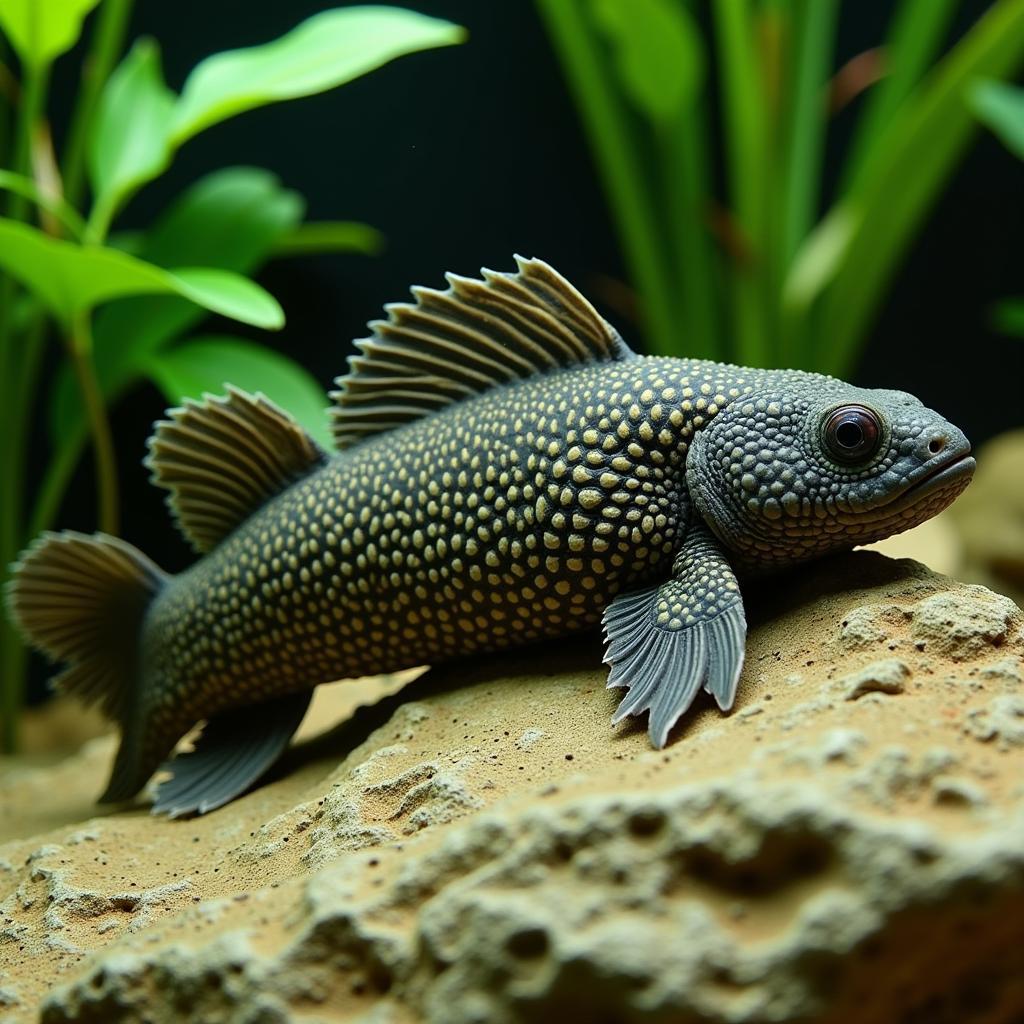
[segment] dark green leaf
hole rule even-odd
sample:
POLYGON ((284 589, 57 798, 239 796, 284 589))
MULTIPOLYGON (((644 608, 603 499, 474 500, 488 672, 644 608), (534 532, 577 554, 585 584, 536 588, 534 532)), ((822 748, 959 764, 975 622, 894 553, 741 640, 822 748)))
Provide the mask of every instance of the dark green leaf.
POLYGON ((356 252, 368 255, 378 254, 383 248, 385 243, 384 235, 372 226, 358 222, 338 221, 334 222, 312 222, 299 225, 281 240, 275 251, 275 255, 284 256, 333 252, 337 253, 356 252))
POLYGON ((703 82, 705 71, 705 55, 701 34, 688 10, 675 0, 592 0, 595 19, 612 45, 617 71, 624 90, 636 107, 653 120, 667 122, 679 116, 694 100, 703 82))
POLYGON ((95 198, 94 216, 90 220, 99 224, 102 234, 122 202, 141 185, 160 174, 169 163, 171 152, 169 136, 176 98, 164 83, 160 65, 159 49, 152 40, 139 40, 106 83, 99 102, 91 135, 89 167, 95 198))
POLYGON ((999 137, 1006 147, 1018 158, 1024 160, 1024 89, 994 80, 985 80, 977 83, 969 94, 970 104, 976 116, 999 137))
POLYGON ((996 329, 1003 333, 1020 337, 1024 337, 1024 297, 1001 300, 992 311, 992 321, 996 329))
POLYGON ((398 7, 368 6, 329 10, 316 14, 279 39, 261 46, 215 54, 200 63, 187 78, 176 112, 174 140, 177 145, 210 126, 245 111, 274 102, 306 96, 329 90, 368 72, 404 54, 460 42, 466 33, 459 26, 398 7))
POLYGON ((223 394, 227 383, 251 392, 261 392, 295 417, 315 439, 328 446, 330 442, 326 413, 327 403, 324 392, 305 369, 281 354, 253 343, 230 337, 210 336, 196 339, 153 355, 144 370, 161 389, 169 402, 177 405, 185 397, 199 398, 205 393, 223 394))

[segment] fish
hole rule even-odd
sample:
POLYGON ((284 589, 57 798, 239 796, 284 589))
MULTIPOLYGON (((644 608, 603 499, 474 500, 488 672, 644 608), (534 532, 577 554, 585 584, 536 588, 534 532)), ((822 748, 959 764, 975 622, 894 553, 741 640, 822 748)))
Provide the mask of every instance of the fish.
POLYGON ((185 401, 156 424, 146 463, 175 521, 200 558, 173 577, 118 537, 67 531, 45 533, 20 556, 7 589, 8 612, 30 644, 64 666, 57 687, 97 706, 120 727, 121 740, 102 802, 129 801, 163 768, 171 773, 156 789, 153 811, 179 817, 218 808, 253 786, 285 751, 318 684, 473 657, 603 627, 609 687, 627 690, 612 720, 647 714, 649 739, 657 749, 703 690, 727 713, 734 703, 744 659, 747 627, 740 582, 904 531, 947 507, 968 484, 976 466, 964 433, 907 392, 860 388, 820 374, 635 353, 581 293, 546 262, 517 256, 514 272, 481 271, 479 279, 446 274, 447 289, 412 288, 413 301, 387 305, 330 393, 331 454, 268 398, 227 385, 226 394, 185 401), (193 750, 171 754, 201 724, 193 750))

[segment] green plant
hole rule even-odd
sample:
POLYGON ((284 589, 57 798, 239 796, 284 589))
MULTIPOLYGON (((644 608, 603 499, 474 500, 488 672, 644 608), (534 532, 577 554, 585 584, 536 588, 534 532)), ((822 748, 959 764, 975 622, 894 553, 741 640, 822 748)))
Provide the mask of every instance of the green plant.
POLYGON ((997 0, 944 56, 938 56, 957 5, 954 0, 897 0, 884 46, 831 77, 838 0, 709 0, 714 63, 698 23, 696 0, 536 0, 577 101, 620 237, 651 351, 771 366, 790 365, 839 374, 849 373, 904 253, 972 136, 974 124, 966 99, 977 78, 1002 79, 1014 73, 1024 56, 1024 0, 997 0), (821 216, 823 152, 832 101, 840 99, 843 87, 852 95, 868 87, 831 204, 821 216), (726 195, 714 196, 711 115, 720 109, 726 195), (717 70, 717 98, 707 71, 712 62, 717 70))
MULTIPOLYGON (((976 84, 970 94, 971 107, 978 119, 999 137, 1007 149, 1019 159, 1024 161, 1024 89, 992 80, 982 80, 976 84)), ((994 326, 1004 333, 1024 338, 1024 297, 1011 297, 1003 300, 995 306, 992 316, 994 326)))
MULTIPOLYGON (((229 168, 200 179, 146 232, 111 236, 114 221, 138 190, 162 174, 188 139, 232 116, 263 105, 329 90, 402 55, 461 41, 460 27, 401 8, 355 7, 321 12, 267 45, 212 55, 191 71, 179 96, 164 84, 156 42, 139 39, 119 64, 132 0, 104 0, 97 11, 71 126, 59 161, 52 147, 45 111, 51 64, 74 45, 96 0, 2 0, 0 12, 0 192, 6 195, 6 217, 0 217, 0 432, 0 564, 5 570, 29 536, 53 524, 73 471, 88 445, 93 451, 98 493, 97 523, 102 530, 117 532, 118 476, 107 411, 111 403, 143 378, 155 382, 170 401, 220 388, 225 380, 265 393, 289 407, 316 436, 325 436, 321 390, 298 364, 264 347, 239 338, 187 335, 209 311, 267 330, 281 327, 285 316, 275 299, 247 277, 274 256, 327 251, 376 252, 381 236, 367 225, 350 222, 303 223, 303 200, 264 170, 229 168), (44 383, 51 384, 47 398, 52 451, 38 494, 25 495, 26 445, 44 383), (43 357, 53 335, 59 341, 64 359, 52 382, 41 381, 43 357)), ((0 620, 0 750, 15 748, 25 665, 25 653, 9 623, 0 620)))

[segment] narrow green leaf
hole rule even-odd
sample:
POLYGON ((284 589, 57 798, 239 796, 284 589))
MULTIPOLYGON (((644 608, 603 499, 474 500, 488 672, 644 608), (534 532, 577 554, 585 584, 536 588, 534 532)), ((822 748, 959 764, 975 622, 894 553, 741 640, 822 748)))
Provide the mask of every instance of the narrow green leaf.
POLYGON ((168 165, 172 152, 169 138, 176 98, 164 83, 161 69, 159 47, 151 40, 142 39, 137 42, 108 80, 98 103, 89 150, 89 171, 95 197, 94 216, 89 218, 102 238, 111 219, 126 198, 142 184, 159 175, 168 165))
POLYGON ((659 216, 628 110, 614 87, 603 50, 579 0, 535 0, 562 65, 581 115, 622 243, 632 282, 637 291, 647 351, 667 355, 677 350, 680 327, 663 239, 659 236, 659 216))
POLYGON ((883 49, 884 75, 881 81, 872 87, 866 98, 863 112, 858 119, 843 171, 841 193, 845 193, 876 158, 884 156, 888 145, 888 133, 902 105, 910 96, 930 67, 946 36, 952 19, 959 4, 958 0, 904 0, 896 4, 883 49))
MULTIPOLYGON (((222 169, 203 178, 183 194, 144 236, 133 254, 162 267, 199 263, 248 275, 261 267, 280 240, 300 222, 304 205, 298 193, 282 188, 277 178, 266 170, 242 167, 222 169)), ((139 366, 149 355, 199 322, 207 313, 190 302, 176 296, 150 296, 117 300, 98 311, 94 321, 94 360, 100 389, 108 402, 124 392, 140 375, 139 366)), ((81 445, 85 432, 85 420, 73 374, 66 365, 59 370, 50 397, 51 435, 56 446, 81 445)))
POLYGON ((369 6, 329 10, 307 19, 283 37, 265 45, 215 54, 200 63, 189 75, 177 106, 173 136, 176 145, 214 124, 245 111, 274 102, 310 95, 334 88, 403 55, 430 48, 460 43, 466 36, 461 27, 402 8, 369 6))
POLYGON ((80 216, 62 197, 48 194, 31 178, 6 170, 0 169, 0 189, 14 193, 28 199, 41 209, 53 215, 68 231, 73 237, 80 238, 85 229, 85 224, 80 216))
POLYGON ((713 7, 723 103, 723 116, 731 206, 743 237, 753 251, 746 265, 734 265, 732 277, 738 361, 751 365, 764 365, 768 361, 767 336, 769 321, 756 269, 766 256, 769 227, 767 184, 769 116, 756 41, 753 5, 746 0, 716 0, 713 7))
POLYGON ((1024 297, 1004 299, 992 309, 992 322, 997 331, 1010 335, 1024 337, 1024 297))
MULTIPOLYGON (((877 309, 895 267, 967 143, 976 124, 967 103, 967 91, 979 76, 998 78, 1013 74, 1024 59, 1024 0, 997 0, 934 70, 914 98, 902 107, 888 134, 889 146, 862 174, 846 198, 833 208, 815 232, 830 232, 830 220, 848 218, 853 226, 846 247, 835 264, 835 275, 819 282, 827 288, 815 333, 829 344, 817 353, 817 367, 840 375, 849 371, 859 342, 877 309)), ((807 244, 816 244, 812 234, 807 244)))
POLYGON ((112 299, 141 294, 178 294, 208 309, 257 326, 273 328, 283 324, 283 314, 275 300, 256 284, 223 271, 186 269, 178 273, 168 271, 114 249, 92 246, 86 247, 50 238, 32 226, 0 218, 0 265, 39 297, 61 321, 67 324, 76 316, 112 299))
POLYGON ((689 11, 675 0, 633 0, 628 4, 615 0, 592 0, 595 20, 611 44, 617 70, 623 90, 637 108, 654 121, 671 122, 692 104, 703 82, 706 62, 703 44, 699 31, 689 11))
POLYGON ((72 47, 80 35, 83 20, 99 0, 1 0, 0 5, 0 25, 23 63, 41 69, 72 47))
POLYGON ((368 255, 377 255, 385 246, 385 237, 381 232, 367 224, 348 221, 310 222, 298 225, 279 241, 274 251, 275 256, 289 256, 322 253, 339 253, 356 252, 368 255))
POLYGON ((1018 158, 1024 160, 1024 89, 997 81, 985 80, 977 83, 969 92, 969 101, 976 117, 998 136, 1005 146, 1018 158))
POLYGON ((270 349, 236 338, 216 336, 205 336, 152 355, 144 371, 160 387, 168 401, 176 405, 185 397, 197 398, 206 393, 223 394, 227 383, 251 392, 261 392, 295 417, 313 437, 326 446, 330 444, 324 391, 306 370, 290 359, 270 349))

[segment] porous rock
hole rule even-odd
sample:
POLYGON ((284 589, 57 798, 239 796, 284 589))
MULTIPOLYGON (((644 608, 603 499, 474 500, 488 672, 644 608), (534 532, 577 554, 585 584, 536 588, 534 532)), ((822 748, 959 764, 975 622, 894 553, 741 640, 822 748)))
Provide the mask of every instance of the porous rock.
MULTIPOLYGON (((605 690, 596 638, 429 673, 293 750, 269 783, 208 817, 185 821, 156 820, 141 809, 96 816, 87 799, 100 785, 109 742, 55 768, 20 772, 20 786, 38 803, 59 775, 61 821, 0 845, 0 1019, 90 1024, 143 1021, 310 1022, 513 1024, 520 1021, 695 1022, 1013 1022, 1024 1019, 1024 624, 1017 608, 986 590, 954 583, 914 563, 859 552, 747 590, 752 631, 737 709, 725 718, 707 701, 680 727, 666 751, 650 750, 641 724, 608 725, 617 695, 605 690)), ((8 790, 2 826, 17 832, 18 798, 8 790)))

